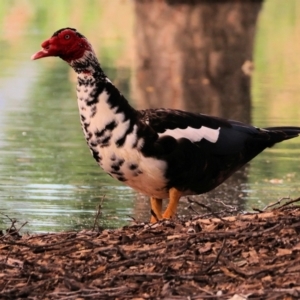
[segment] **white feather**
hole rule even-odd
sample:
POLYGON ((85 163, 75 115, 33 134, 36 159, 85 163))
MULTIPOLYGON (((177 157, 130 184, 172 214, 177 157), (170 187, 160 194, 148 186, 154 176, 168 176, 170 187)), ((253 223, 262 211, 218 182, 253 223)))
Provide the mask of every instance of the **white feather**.
MULTIPOLYGON (((166 190, 164 190, 166 184, 166 180, 164 176, 166 168, 166 162, 158 159, 149 157, 145 157, 135 148, 127 147, 125 146, 118 148, 114 143, 107 147, 102 148, 98 146, 95 148, 101 153, 102 159, 103 157, 101 166, 108 174, 111 170, 111 162, 110 158, 113 154, 117 159, 124 159, 124 162, 120 168, 120 173, 121 171, 124 175, 122 176, 128 180, 124 183, 136 190, 150 196, 154 196, 160 198, 167 198, 168 194, 166 190), (141 171, 138 176, 134 176, 135 171, 130 170, 129 167, 130 164, 134 164, 138 166, 137 170, 141 171)), ((117 176, 113 174, 110 175, 117 178, 117 176)), ((127 138, 126 141, 127 144, 127 138)))
MULTIPOLYGON (((117 160, 124 160, 124 162, 120 167, 119 171, 123 173, 122 177, 126 179, 125 183, 136 190, 146 194, 160 198, 167 198, 169 193, 165 190, 166 180, 164 176, 166 168, 166 162, 155 158, 148 157, 144 157, 139 150, 144 143, 144 139, 139 137, 136 148, 131 147, 136 143, 137 137, 137 125, 134 125, 133 130, 126 138, 124 145, 118 148, 115 142, 124 135, 130 125, 129 120, 124 122, 125 117, 123 113, 116 113, 117 107, 112 109, 107 101, 110 95, 104 90, 98 97, 99 102, 95 104, 97 111, 96 115, 92 117, 93 114, 92 107, 87 105, 86 100, 91 101, 92 87, 78 86, 77 91, 78 103, 80 114, 86 118, 85 122, 89 123, 88 131, 94 135, 90 140, 96 139, 95 132, 103 130, 110 122, 115 121, 117 125, 111 132, 112 135, 109 147, 100 147, 100 145, 93 147, 93 151, 98 151, 102 159, 99 161, 99 165, 108 173, 117 178, 118 176, 111 173, 113 162, 110 157, 115 156, 117 160), (137 165, 137 169, 132 171, 129 167, 132 164, 137 165)), ((102 134, 104 138, 110 132, 102 134)), ((88 137, 88 133, 86 133, 86 138, 88 137)))
POLYGON ((175 139, 186 138, 190 140, 192 142, 197 142, 203 139, 203 138, 210 142, 214 143, 218 140, 220 128, 216 129, 213 129, 203 126, 200 128, 196 128, 188 127, 185 129, 176 128, 174 129, 169 129, 164 132, 159 134, 159 136, 164 136, 168 135, 174 137, 175 139))

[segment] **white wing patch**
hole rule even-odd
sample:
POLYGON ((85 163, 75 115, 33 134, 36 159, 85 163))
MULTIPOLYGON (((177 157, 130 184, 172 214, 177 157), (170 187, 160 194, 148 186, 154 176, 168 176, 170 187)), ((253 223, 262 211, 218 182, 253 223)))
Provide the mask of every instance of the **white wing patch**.
POLYGON ((203 138, 212 143, 216 143, 218 139, 219 135, 220 128, 216 129, 209 128, 204 126, 200 127, 202 128, 196 128, 188 127, 184 129, 177 128, 175 129, 169 129, 164 132, 159 134, 160 137, 168 135, 174 137, 175 139, 186 138, 190 140, 192 142, 198 142, 203 139, 203 138))

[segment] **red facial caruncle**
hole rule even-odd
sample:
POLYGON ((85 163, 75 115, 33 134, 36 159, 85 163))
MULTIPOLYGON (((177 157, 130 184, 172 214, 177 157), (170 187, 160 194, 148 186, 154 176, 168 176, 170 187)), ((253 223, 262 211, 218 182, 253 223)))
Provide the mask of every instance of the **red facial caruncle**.
POLYGON ((53 34, 51 38, 45 41, 41 45, 43 49, 36 53, 30 58, 34 60, 50 56, 57 56, 61 58, 69 63, 74 60, 80 59, 84 54, 86 50, 92 51, 91 47, 85 37, 78 33, 75 29, 70 28, 66 28, 60 30, 53 34))

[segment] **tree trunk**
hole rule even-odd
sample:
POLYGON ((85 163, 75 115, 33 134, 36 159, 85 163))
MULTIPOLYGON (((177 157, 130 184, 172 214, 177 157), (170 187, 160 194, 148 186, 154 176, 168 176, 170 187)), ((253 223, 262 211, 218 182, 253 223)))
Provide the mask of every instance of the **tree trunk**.
POLYGON ((187 0, 183 1, 161 0, 135 0, 136 28, 136 47, 135 66, 136 73, 133 86, 133 96, 138 108, 168 107, 205 113, 243 121, 250 122, 251 97, 250 92, 251 75, 253 44, 257 17, 263 0, 235 0, 227 1, 187 0))

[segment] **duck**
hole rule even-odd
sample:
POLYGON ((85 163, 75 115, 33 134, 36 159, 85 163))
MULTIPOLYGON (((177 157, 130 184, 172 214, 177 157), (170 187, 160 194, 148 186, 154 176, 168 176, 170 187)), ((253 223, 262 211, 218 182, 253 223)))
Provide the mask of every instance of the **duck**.
POLYGON ((86 141, 92 155, 98 164, 108 175, 150 198, 151 212, 150 222, 154 223, 163 219, 175 218, 179 201, 182 196, 197 195, 208 192, 219 186, 234 173, 264 150, 280 142, 299 136, 300 127, 291 126, 260 128, 236 121, 208 115, 180 110, 164 108, 137 110, 132 107, 124 96, 105 74, 97 58, 92 46, 86 37, 73 28, 68 27, 56 31, 52 36, 41 44, 42 49, 30 57, 34 60, 49 57, 58 57, 65 61, 77 73, 77 81, 76 92, 81 125, 86 141), (163 199, 169 200, 166 208, 163 212, 163 199))

